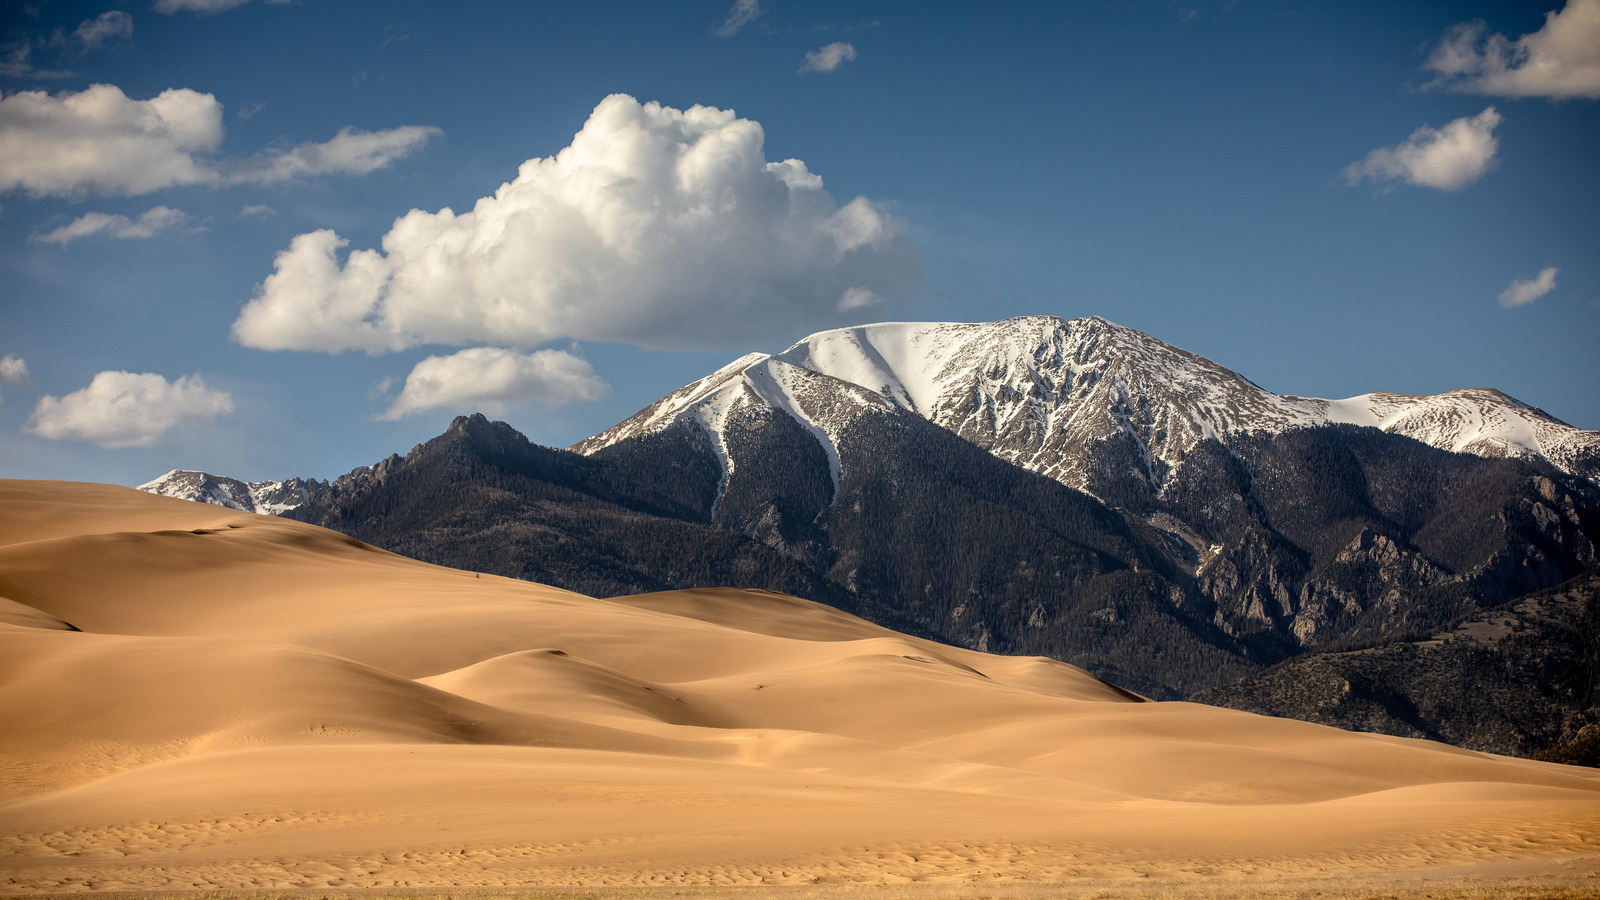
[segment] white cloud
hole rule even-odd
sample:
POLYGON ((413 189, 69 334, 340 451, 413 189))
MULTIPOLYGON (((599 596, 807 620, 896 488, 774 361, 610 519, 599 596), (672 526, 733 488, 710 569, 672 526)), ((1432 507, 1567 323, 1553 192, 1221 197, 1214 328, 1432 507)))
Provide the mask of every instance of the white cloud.
POLYGON ((260 205, 247 205, 242 208, 239 214, 239 218, 269 218, 277 214, 271 206, 262 204, 260 205))
POLYGON ((1438 74, 1427 87, 1469 93, 1510 97, 1587 98, 1600 100, 1600 0, 1569 0, 1564 10, 1547 12, 1545 24, 1540 30, 1513 40, 1497 33, 1484 38, 1485 22, 1476 21, 1455 26, 1440 40, 1424 66, 1438 74))
POLYGON ((0 383, 9 386, 26 386, 32 384, 32 375, 24 359, 13 354, 8 354, 0 358, 0 383))
POLYGON ((1513 281, 1511 285, 1499 295, 1499 301, 1502 306, 1512 308, 1523 306, 1531 303, 1549 293, 1555 286, 1555 279, 1559 272, 1557 267, 1545 267, 1534 279, 1528 280, 1518 279, 1513 281))
POLYGON ((133 33, 133 17, 124 11, 113 10, 103 13, 97 18, 83 21, 76 30, 74 35, 85 50, 95 50, 114 40, 131 38, 133 33))
POLYGON ((215 417, 234 411, 229 393, 208 389, 199 375, 182 376, 171 383, 158 374, 105 371, 96 375, 89 386, 62 397, 46 396, 40 398, 25 431, 47 439, 86 441, 105 447, 154 446, 169 430, 181 424, 209 424, 215 417))
POLYGON ((524 355, 509 349, 481 347, 464 350, 448 356, 431 356, 418 363, 408 376, 400 395, 380 418, 391 421, 427 409, 444 408, 467 412, 508 401, 525 400, 551 405, 603 399, 611 390, 587 361, 564 351, 542 350, 524 355))
POLYGON ((844 42, 834 42, 815 51, 805 53, 805 63, 799 69, 800 74, 815 72, 826 73, 834 71, 845 61, 853 61, 856 57, 856 51, 852 44, 844 42))
POLYGON ((1376 181, 1398 180, 1417 185, 1447 190, 1459 190, 1481 178, 1492 166, 1499 145, 1493 131, 1502 119, 1492 105, 1476 116, 1456 119, 1439 129, 1424 125, 1398 146, 1373 150, 1363 159, 1345 168, 1342 174, 1351 186, 1366 180, 1376 181))
POLYGON ((287 150, 268 150, 249 158, 229 160, 214 157, 224 137, 222 105, 213 96, 188 89, 170 89, 149 100, 132 100, 117 86, 100 84, 78 93, 66 92, 53 96, 41 91, 24 91, 0 98, 0 192, 22 188, 34 195, 76 196, 91 193, 133 196, 180 185, 222 185, 241 182, 270 183, 323 174, 364 174, 394 161, 438 133, 438 129, 410 126, 371 133, 345 128, 329 142, 304 144, 287 150))
POLYGON ((0 98, 0 192, 20 188, 37 195, 72 195, 93 191, 110 194, 141 194, 176 185, 218 182, 217 173, 195 158, 195 154, 213 151, 222 141, 221 106, 212 95, 185 89, 170 89, 147 101, 131 100, 116 86, 101 84, 79 93, 63 93, 53 97, 41 91, 24 91, 0 98))
POLYGON ((268 184, 325 174, 365 175, 407 155, 433 137, 443 133, 439 128, 420 126, 406 126, 377 132, 369 132, 348 127, 341 129, 332 140, 322 143, 305 143, 287 150, 267 150, 239 163, 229 175, 230 182, 268 184))
POLYGON ((534 346, 556 339, 623 341, 646 347, 724 347, 789 335, 836 319, 855 291, 902 300, 921 282, 921 258, 885 209, 860 196, 840 208, 801 160, 766 161, 762 126, 728 111, 699 106, 683 111, 614 94, 600 103, 571 144, 553 157, 528 159, 515 178, 466 212, 413 210, 396 221, 377 249, 354 250, 340 263, 345 240, 327 229, 295 237, 233 325, 235 339, 257 349, 378 352, 429 343, 534 346))
POLYGON ((882 302, 884 300, 871 291, 861 287, 853 287, 846 290, 841 296, 838 303, 838 309, 843 312, 862 308, 882 302))
MULTIPOLYGON (((33 379, 26 363, 23 359, 13 354, 8 354, 0 358, 0 385, 8 387, 26 387, 33 385, 33 379)), ((3 394, 0 394, 0 402, 3 402, 3 394)))
POLYGON ((54 243, 63 246, 73 240, 98 234, 114 238, 148 238, 183 225, 188 219, 182 211, 162 206, 157 206, 140 215, 136 220, 124 216, 90 212, 69 223, 43 235, 34 235, 29 239, 44 243, 54 243))
POLYGON ((745 25, 759 17, 764 12, 761 8, 761 0, 737 0, 730 9, 724 23, 713 31, 716 36, 725 37, 731 37, 737 34, 745 25))
POLYGON ((247 4, 251 0, 157 0, 153 7, 157 12, 170 15, 183 11, 188 11, 203 14, 211 14, 239 7, 247 4))

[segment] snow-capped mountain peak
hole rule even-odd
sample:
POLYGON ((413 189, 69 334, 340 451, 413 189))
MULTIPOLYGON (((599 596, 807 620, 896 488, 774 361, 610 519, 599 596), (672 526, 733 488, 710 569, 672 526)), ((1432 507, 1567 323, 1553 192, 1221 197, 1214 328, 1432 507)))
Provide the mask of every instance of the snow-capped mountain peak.
POLYGON ((161 495, 232 508, 247 512, 271 515, 280 515, 305 503, 312 492, 327 487, 324 483, 313 480, 294 478, 278 481, 248 482, 198 471, 175 469, 149 482, 138 486, 139 490, 161 495))
POLYGON ((1095 444, 1121 441, 1137 459, 1132 474, 1159 496, 1177 466, 1200 441, 1336 423, 1361 425, 1405 435, 1449 451, 1543 459, 1569 473, 1600 480, 1600 433, 1580 431, 1492 389, 1467 389, 1427 397, 1376 392, 1338 401, 1277 394, 1206 358, 1098 317, 1069 320, 1036 315, 991 323, 881 323, 818 332, 776 355, 751 354, 674 393, 626 421, 572 448, 587 454, 626 438, 658 431, 687 418, 698 422, 720 443, 725 467, 731 466, 721 434, 729 413, 752 403, 787 412, 816 435, 833 464, 838 485, 838 430, 862 410, 895 407, 918 414, 1011 462, 1080 489, 1094 492, 1095 444))

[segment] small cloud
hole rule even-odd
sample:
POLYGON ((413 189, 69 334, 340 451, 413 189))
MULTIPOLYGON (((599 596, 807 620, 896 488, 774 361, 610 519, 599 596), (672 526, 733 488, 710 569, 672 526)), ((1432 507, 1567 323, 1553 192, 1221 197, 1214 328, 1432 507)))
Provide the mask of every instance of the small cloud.
POLYGON ((838 309, 842 312, 858 309, 883 302, 882 298, 870 290, 859 287, 852 287, 843 292, 839 300, 838 309))
POLYGON ((389 24, 383 27, 381 45, 385 47, 406 42, 411 39, 413 26, 406 24, 389 24))
POLYGON ((1445 190, 1458 190, 1478 180, 1492 167, 1498 146, 1493 130, 1503 120, 1492 105, 1476 116, 1456 119, 1439 129, 1424 125, 1398 146, 1373 150, 1363 159, 1346 167, 1342 173, 1348 184, 1353 186, 1367 180, 1378 182, 1393 180, 1445 190))
POLYGON ((102 13, 98 18, 83 21, 73 34, 85 51, 96 50, 115 40, 122 39, 131 39, 133 32, 133 17, 124 11, 114 10, 102 13))
POLYGON ((543 350, 522 354, 504 348, 478 347, 442 357, 432 355, 418 363, 409 374, 401 393, 379 419, 392 421, 428 409, 444 408, 464 411, 509 401, 532 401, 548 405, 603 399, 611 390, 587 361, 565 351, 543 350))
POLYGON ((180 425, 209 425, 216 417, 234 411, 229 393, 208 389, 199 374, 183 376, 172 382, 157 374, 107 371, 97 374, 89 386, 60 398, 48 395, 40 398, 24 431, 46 439, 84 441, 104 447, 153 446, 170 430, 180 425))
MULTIPOLYGON (((7 387, 31 387, 33 383, 33 378, 25 361, 12 353, 0 358, 0 385, 7 387)), ((0 402, 3 402, 3 394, 0 394, 0 402)))
POLYGON ((1509 287, 1500 294, 1498 300, 1503 307, 1514 308, 1527 305, 1549 293, 1556 285, 1555 279, 1559 272, 1558 267, 1545 267, 1535 278, 1530 280, 1520 279, 1514 280, 1509 287))
POLYGON ((1564 10, 1547 12, 1543 28, 1512 41, 1499 32, 1485 38, 1486 24, 1480 20, 1456 25, 1437 43, 1424 67, 1437 75, 1425 88, 1515 98, 1528 97, 1600 99, 1600 0, 1569 0, 1564 10))
POLYGON ((747 24, 762 15, 761 0, 737 0, 730 9, 724 23, 712 32, 716 37, 731 37, 735 35, 747 24))
POLYGON ((269 149, 248 158, 219 158, 216 153, 223 138, 223 107, 213 96, 188 89, 169 89, 149 100, 134 100, 114 85, 98 84, 78 93, 64 92, 53 96, 41 91, 24 91, 0 97, 0 192, 21 189, 35 196, 78 196, 90 193, 133 196, 181 185, 264 184, 323 174, 365 174, 398 159, 441 132, 434 127, 410 126, 374 132, 345 127, 328 142, 302 144, 286 150, 269 149))
POLYGON ((0 98, 0 191, 22 188, 34 195, 75 195, 91 192, 138 195, 173 186, 219 182, 220 176, 197 156, 215 150, 222 140, 221 106, 212 95, 185 89, 168 89, 149 101, 132 100, 115 86, 100 84, 78 93, 65 92, 52 96, 40 91, 23 91, 0 98))
POLYGON ((0 358, 0 383, 9 386, 30 386, 34 381, 25 360, 13 354, 7 354, 0 358))
POLYGON ((239 7, 246 4, 250 0, 156 0, 153 7, 156 12, 171 15, 183 11, 193 12, 203 14, 212 14, 239 7))
POLYGON ((805 53, 805 61, 798 71, 802 74, 814 72, 823 73, 834 72, 844 61, 853 61, 856 57, 856 50, 851 44, 844 42, 834 42, 816 51, 805 53))
POLYGON ((239 217, 242 218, 259 219, 270 218, 276 214, 274 209, 268 205, 247 205, 240 210, 239 217))
POLYGON ((163 206, 157 206, 142 214, 138 219, 132 220, 125 216, 90 212, 44 235, 32 235, 30 240, 42 243, 52 243, 64 246, 73 240, 99 234, 121 239, 146 238, 177 228, 187 221, 187 215, 181 211, 163 206))
POLYGON ((371 132, 349 127, 341 129, 334 138, 326 142, 300 144, 288 150, 266 150, 237 164, 228 176, 230 183, 270 184, 306 177, 330 174, 365 175, 409 154, 443 131, 432 126, 404 126, 397 128, 371 132))
POLYGON ((257 102, 257 103, 242 107, 236 110, 235 116, 243 121, 251 118, 260 112, 265 106, 266 102, 257 102))

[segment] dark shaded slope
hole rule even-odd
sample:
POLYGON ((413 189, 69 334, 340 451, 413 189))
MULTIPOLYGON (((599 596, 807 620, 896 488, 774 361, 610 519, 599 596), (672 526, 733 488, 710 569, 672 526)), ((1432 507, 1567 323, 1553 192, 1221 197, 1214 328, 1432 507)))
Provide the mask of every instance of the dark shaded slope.
POLYGON ((1561 582, 1596 564, 1594 544, 1600 537, 1600 492, 1587 482, 1523 460, 1493 459, 1442 451, 1409 438, 1352 426, 1327 426, 1238 441, 1229 449, 1208 440, 1182 465, 1162 500, 1164 521, 1181 523, 1196 551, 1195 573, 1201 592, 1217 605, 1219 626, 1279 659, 1312 648, 1394 639, 1409 632, 1435 629, 1458 617, 1561 582))
POLYGON ((290 517, 338 530, 380 547, 429 562, 537 581, 599 597, 699 586, 753 587, 795 594, 849 608, 851 600, 800 563, 738 532, 711 527, 708 517, 720 475, 687 429, 659 436, 651 445, 597 459, 532 444, 509 426, 477 416, 456 418, 446 433, 412 450, 343 477, 290 517))
POLYGON ((729 426, 734 470, 717 515, 718 522, 766 534, 786 528, 796 536, 771 543, 825 567, 826 580, 848 591, 861 609, 891 611, 924 635, 991 652, 1045 655, 1072 662, 1126 687, 1161 698, 1178 697, 1183 691, 1236 678, 1264 664, 1210 622, 1211 608, 1196 597, 1192 579, 1172 560, 1166 536, 1080 492, 1006 462, 914 414, 887 409, 854 417, 840 434, 842 480, 834 503, 826 504, 827 468, 817 441, 784 415, 757 409, 729 426))
POLYGON ((1339 653, 1313 653, 1288 661, 1233 685, 1201 692, 1190 698, 1205 703, 1322 723, 1347 729, 1440 740, 1473 749, 1521 756, 1575 742, 1581 730, 1600 721, 1600 570, 1592 570, 1567 583, 1470 616, 1446 630, 1422 640, 1397 641, 1339 653))

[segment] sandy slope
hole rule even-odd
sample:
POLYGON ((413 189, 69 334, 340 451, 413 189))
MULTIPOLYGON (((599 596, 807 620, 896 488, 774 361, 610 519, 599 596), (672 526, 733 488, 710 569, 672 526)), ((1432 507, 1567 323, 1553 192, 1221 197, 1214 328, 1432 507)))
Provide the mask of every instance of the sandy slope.
POLYGON ((1600 859, 1600 774, 1185 704, 1147 704, 1074 668, 1047 660, 998 657, 911 639, 815 604, 761 592, 690 591, 608 600, 416 563, 301 524, 93 484, 0 482, 0 891, 191 887, 822 882, 1228 876, 1399 871, 1527 859, 1546 866, 1600 859))

